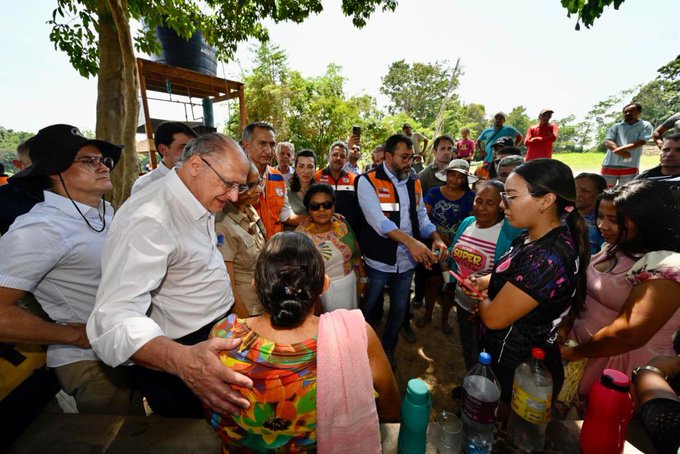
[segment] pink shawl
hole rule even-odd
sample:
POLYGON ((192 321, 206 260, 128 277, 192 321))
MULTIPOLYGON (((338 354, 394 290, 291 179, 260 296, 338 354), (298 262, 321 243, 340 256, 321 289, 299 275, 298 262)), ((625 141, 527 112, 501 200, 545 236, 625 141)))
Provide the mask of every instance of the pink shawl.
POLYGON ((349 449, 353 452, 370 454, 382 452, 377 412, 371 372, 368 358, 366 324, 361 311, 339 309, 321 315, 318 331, 317 345, 317 450, 321 453, 347 453, 349 449))

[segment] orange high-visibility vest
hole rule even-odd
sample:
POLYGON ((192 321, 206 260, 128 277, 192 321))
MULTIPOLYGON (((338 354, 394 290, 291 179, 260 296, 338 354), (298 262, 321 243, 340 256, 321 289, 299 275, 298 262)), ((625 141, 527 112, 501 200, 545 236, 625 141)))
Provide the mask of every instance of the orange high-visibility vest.
POLYGON ((286 191, 286 184, 283 175, 277 170, 268 165, 265 180, 265 187, 260 196, 260 201, 256 209, 264 225, 266 232, 266 238, 268 239, 275 234, 283 230, 283 225, 280 218, 280 213, 285 201, 286 191))
MULTIPOLYGON (((377 167, 357 177, 357 186, 360 178, 367 178, 375 191, 379 201, 381 212, 399 228, 401 223, 401 210, 407 210, 412 226, 412 236, 420 241, 420 227, 417 212, 417 208, 422 198, 422 190, 420 180, 409 177, 407 188, 409 196, 407 200, 400 200, 396 188, 382 166, 377 167)), ((362 223, 360 235, 360 246, 364 256, 373 260, 393 266, 396 262, 398 243, 392 239, 379 235, 366 220, 365 216, 362 216, 362 223)))

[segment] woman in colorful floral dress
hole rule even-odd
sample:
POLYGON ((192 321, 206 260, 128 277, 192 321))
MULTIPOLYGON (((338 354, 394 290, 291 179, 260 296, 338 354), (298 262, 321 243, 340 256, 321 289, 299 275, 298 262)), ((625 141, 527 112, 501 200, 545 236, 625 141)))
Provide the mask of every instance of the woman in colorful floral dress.
POLYGON ((384 422, 399 420, 400 400, 395 379, 378 338, 359 310, 338 310, 316 317, 314 311, 321 294, 328 285, 323 259, 310 239, 299 232, 282 232, 271 238, 258 259, 255 270, 255 287, 265 311, 263 315, 244 319, 231 315, 215 324, 210 337, 242 338, 239 348, 219 353, 224 365, 253 379, 253 389, 237 388, 252 405, 237 415, 207 414, 209 422, 223 440, 223 452, 317 452, 331 453, 380 451, 379 419, 384 422))
POLYGON ((326 265, 325 272, 330 277, 331 283, 330 287, 322 297, 322 312, 328 312, 339 308, 354 309, 358 307, 358 293, 362 295, 365 290, 366 282, 366 276, 357 239, 348 223, 335 217, 335 196, 333 188, 326 184, 314 184, 308 190, 304 198, 304 204, 309 214, 309 221, 299 227, 298 231, 307 234, 313 241, 323 256, 326 265))

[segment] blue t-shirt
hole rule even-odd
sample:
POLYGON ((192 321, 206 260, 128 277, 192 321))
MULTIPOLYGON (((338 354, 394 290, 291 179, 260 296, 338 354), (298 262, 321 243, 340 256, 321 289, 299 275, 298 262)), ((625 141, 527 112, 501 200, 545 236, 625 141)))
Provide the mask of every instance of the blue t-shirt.
MULTIPOLYGON (((649 122, 643 120, 639 120, 631 126, 625 122, 617 123, 610 127, 606 133, 605 140, 609 140, 614 142, 619 146, 627 145, 641 140, 646 142, 651 139, 653 128, 649 122)), ((612 153, 610 149, 607 153, 602 164, 603 167, 639 168, 640 159, 642 152, 642 146, 627 151, 631 154, 631 158, 625 159, 620 155, 612 153)))
POLYGON ((484 130, 480 135, 478 139, 483 146, 487 154, 484 159, 485 162, 493 162, 493 151, 492 144, 502 137, 510 137, 514 140, 520 132, 513 127, 504 125, 498 131, 493 127, 484 130))
POLYGON ((440 187, 436 187, 429 190, 424 199, 425 204, 431 206, 430 218, 436 227, 437 231, 440 235, 445 235, 452 239, 454 238, 458 227, 462 220, 469 216, 472 210, 475 195, 471 190, 464 193, 464 195, 457 200, 448 200, 442 193, 440 187))

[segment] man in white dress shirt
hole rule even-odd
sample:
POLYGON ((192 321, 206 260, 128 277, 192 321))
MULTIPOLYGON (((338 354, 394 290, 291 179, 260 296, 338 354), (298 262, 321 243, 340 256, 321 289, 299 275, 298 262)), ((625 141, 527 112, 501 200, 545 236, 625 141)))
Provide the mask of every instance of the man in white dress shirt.
POLYGON ((196 135, 192 129, 183 123, 179 122, 163 122, 157 128, 154 134, 154 142, 158 153, 162 156, 162 160, 155 169, 139 177, 135 182, 131 190, 131 195, 146 187, 151 183, 167 175, 175 166, 180 158, 187 143, 194 139, 196 135))
POLYGON ((12 184, 31 193, 44 192, 44 202, 38 203, 27 213, 18 217, 0 241, 0 340, 15 343, 48 344, 47 365, 54 370, 62 388, 75 398, 79 413, 100 413, 123 414, 142 411, 140 400, 135 408, 131 390, 132 376, 126 368, 113 369, 100 362, 90 346, 85 330, 85 324, 93 309, 101 275, 100 259, 108 228, 113 216, 113 208, 101 198, 112 186, 109 173, 120 157, 121 148, 105 141, 87 139, 73 126, 60 124, 43 128, 30 142, 30 155, 33 163, 11 178, 12 184), (24 310, 16 303, 30 291, 53 321, 47 321, 24 310))
POLYGON ((88 322, 87 331, 94 350, 108 365, 115 366, 134 361, 140 389, 155 413, 177 417, 203 417, 202 403, 223 414, 236 412, 250 404, 229 385, 252 386, 250 379, 222 365, 218 357, 219 352, 235 348, 240 341, 215 338, 206 341, 212 325, 231 309, 234 299, 224 261, 217 247, 218 240, 214 228, 214 214, 223 210, 226 201, 236 201, 239 193, 247 190, 246 181, 249 163, 245 154, 235 141, 221 134, 211 132, 196 139, 185 148, 181 167, 174 169, 164 178, 128 200, 120 209, 111 226, 102 255, 102 277, 95 308, 88 322))

